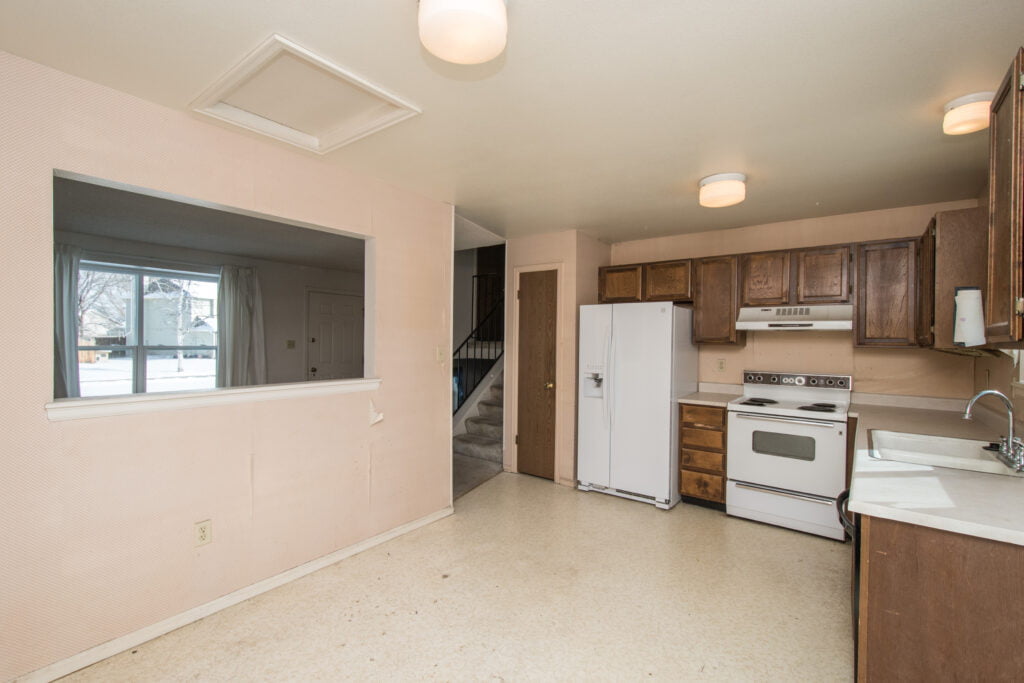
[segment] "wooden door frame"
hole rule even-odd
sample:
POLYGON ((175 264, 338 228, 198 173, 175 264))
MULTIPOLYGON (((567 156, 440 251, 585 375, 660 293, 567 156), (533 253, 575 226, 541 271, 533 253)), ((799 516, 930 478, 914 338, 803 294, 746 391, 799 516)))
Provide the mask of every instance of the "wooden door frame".
POLYGON ((564 289, 564 264, 560 262, 522 266, 517 266, 512 269, 512 280, 511 295, 506 295, 506 315, 510 322, 508 340, 504 374, 504 425, 511 427, 504 430, 504 447, 503 470, 511 472, 518 472, 518 448, 515 442, 515 436, 518 430, 518 379, 519 357, 519 310, 518 294, 521 273, 556 270, 556 297, 555 304, 556 336, 555 375, 556 386, 555 419, 554 482, 558 484, 558 447, 565 426, 558 416, 558 392, 561 388, 560 373, 562 367, 557 349, 558 333, 564 289))

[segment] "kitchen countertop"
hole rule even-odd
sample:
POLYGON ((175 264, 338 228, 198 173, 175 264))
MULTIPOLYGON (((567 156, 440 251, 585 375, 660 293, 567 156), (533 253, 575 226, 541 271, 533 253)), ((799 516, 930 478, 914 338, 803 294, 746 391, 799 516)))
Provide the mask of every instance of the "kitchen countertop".
POLYGON ((721 407, 726 407, 726 404, 731 400, 738 398, 739 394, 703 392, 698 391, 687 395, 677 400, 681 403, 683 403, 721 407))
POLYGON ((1005 423, 980 410, 976 421, 963 421, 959 412, 860 404, 851 406, 851 414, 857 413, 858 421, 849 508, 853 512, 1024 546, 1024 478, 874 459, 870 457, 869 430, 876 429, 939 436, 994 441, 1005 432, 1005 423))

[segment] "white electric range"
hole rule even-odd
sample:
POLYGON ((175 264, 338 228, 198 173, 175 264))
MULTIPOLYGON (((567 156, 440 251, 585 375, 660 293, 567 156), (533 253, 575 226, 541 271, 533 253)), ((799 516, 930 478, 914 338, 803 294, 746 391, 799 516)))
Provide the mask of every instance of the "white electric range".
POLYGON ((835 505, 835 498, 846 488, 847 416, 852 388, 852 377, 843 375, 801 374, 758 371, 744 371, 743 396, 728 403, 726 512, 730 514, 841 540, 845 538, 835 505))

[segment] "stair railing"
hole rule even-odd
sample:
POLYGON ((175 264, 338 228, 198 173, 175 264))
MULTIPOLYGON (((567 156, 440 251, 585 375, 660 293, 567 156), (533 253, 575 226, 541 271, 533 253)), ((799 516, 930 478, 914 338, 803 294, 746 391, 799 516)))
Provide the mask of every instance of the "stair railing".
POLYGON ((453 353, 452 359, 453 383, 453 415, 458 411, 503 354, 504 348, 504 298, 501 294, 491 308, 453 353))

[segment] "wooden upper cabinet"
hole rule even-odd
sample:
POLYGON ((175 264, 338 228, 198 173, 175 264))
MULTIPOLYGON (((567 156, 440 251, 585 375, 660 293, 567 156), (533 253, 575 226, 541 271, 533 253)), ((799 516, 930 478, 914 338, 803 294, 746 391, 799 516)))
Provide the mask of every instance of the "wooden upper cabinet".
POLYGON ((790 251, 743 254, 740 258, 741 306, 760 306, 783 305, 790 302, 790 251))
POLYGON ((642 264, 603 267, 599 269, 599 303, 639 302, 643 300, 643 268, 642 264))
POLYGON ((857 244, 857 290, 855 322, 855 338, 857 346, 918 346, 918 263, 919 239, 906 239, 857 244))
POLYGON ((739 300, 737 279, 738 263, 738 256, 723 256, 693 260, 694 280, 694 316, 693 339, 694 343, 736 343, 744 340, 744 335, 735 328, 739 300))
POLYGON ((691 263, 689 259, 656 263, 643 264, 644 301, 692 301, 691 276, 691 263))
POLYGON ((795 271, 794 304, 835 304, 850 303, 852 296, 852 292, 850 276, 851 250, 849 246, 808 249, 793 252, 793 267, 795 271))
POLYGON ((933 219, 925 233, 918 242, 917 259, 917 281, 916 292, 917 296, 916 319, 916 341, 919 346, 928 347, 933 346, 934 336, 934 309, 936 240, 935 219, 933 219))
POLYGON ((986 335, 988 342, 1014 342, 1022 339, 1021 315, 1024 311, 1024 291, 1022 287, 1022 214, 1024 210, 1024 147, 1024 94, 1021 89, 1024 67, 1024 47, 1018 53, 997 91, 992 103, 990 119, 990 139, 988 253, 988 275, 984 296, 986 335))
MULTIPOLYGON (((984 289, 986 280, 987 242, 987 209, 983 206, 975 208, 952 210, 937 213, 930 227, 934 235, 934 284, 932 298, 932 324, 934 328, 934 347, 940 349, 953 348, 954 319, 955 313, 954 299, 957 287, 973 287, 984 289)), ((922 282, 927 282, 927 276, 922 274, 922 282)), ((927 263, 924 252, 922 248, 922 259, 927 263)))

